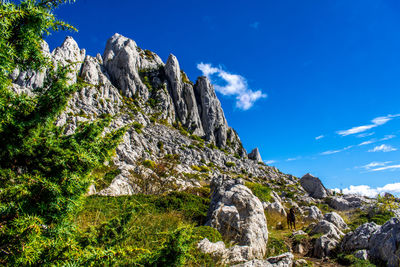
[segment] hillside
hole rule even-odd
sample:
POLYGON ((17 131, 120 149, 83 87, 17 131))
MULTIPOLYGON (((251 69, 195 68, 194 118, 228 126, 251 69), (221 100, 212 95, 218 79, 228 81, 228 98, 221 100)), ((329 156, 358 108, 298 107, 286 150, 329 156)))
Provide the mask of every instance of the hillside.
MULTIPOLYGON (((111 115, 111 123, 105 133, 124 127, 128 128, 111 161, 90 173, 94 181, 87 193, 84 206, 74 219, 79 232, 81 246, 90 246, 93 250, 114 251, 129 246, 129 251, 117 252, 110 257, 90 259, 76 264, 112 265, 169 266, 176 250, 186 256, 179 263, 196 266, 230 265, 245 266, 332 266, 345 265, 368 266, 376 265, 400 266, 399 215, 395 198, 389 195, 376 200, 352 195, 342 195, 325 188, 319 179, 308 173, 300 179, 263 163, 257 148, 248 154, 235 130, 229 126, 212 84, 206 77, 200 77, 194 82, 190 81, 175 56, 170 55, 165 64, 156 53, 141 48, 131 39, 115 33, 107 42, 103 55, 88 56, 71 37, 67 37, 63 44, 50 52, 48 45, 43 43, 43 51, 58 68, 72 64, 74 71, 70 76, 70 83, 79 83, 82 87, 69 101, 66 110, 57 119, 57 126, 63 127, 65 136, 73 134, 80 125, 111 115), (297 223, 295 231, 289 230, 286 222, 287 212, 294 207, 297 223)), ((19 94, 35 94, 35 88, 42 88, 47 72, 16 71, 12 74, 13 90, 19 94)))

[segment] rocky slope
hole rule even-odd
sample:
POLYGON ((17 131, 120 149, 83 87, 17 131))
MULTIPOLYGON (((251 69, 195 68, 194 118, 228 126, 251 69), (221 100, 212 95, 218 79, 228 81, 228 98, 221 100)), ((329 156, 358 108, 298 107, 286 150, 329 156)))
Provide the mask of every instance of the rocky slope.
MULTIPOLYGON (((319 179, 308 173, 301 180, 264 164, 256 147, 249 155, 244 148, 237 133, 228 124, 212 84, 206 77, 199 77, 194 84, 181 69, 177 58, 171 54, 165 64, 154 52, 141 49, 134 41, 116 33, 108 40, 103 55, 90 56, 69 36, 60 47, 50 52, 47 44, 43 43, 43 50, 51 59, 56 67, 69 65, 75 72, 70 75, 71 83, 78 82, 83 86, 70 100, 67 109, 57 121, 57 125, 64 125, 66 134, 73 133, 79 123, 112 115, 112 124, 108 130, 129 126, 104 177, 103 183, 92 185, 88 193, 106 196, 131 195, 137 193, 156 194, 211 185, 211 201, 207 224, 215 228, 234 245, 228 247, 222 241, 215 243, 203 239, 199 244, 199 249, 216 257, 217 262, 242 266, 290 266, 295 262, 301 266, 308 263, 303 260, 294 261, 294 253, 297 258, 309 257, 322 259, 336 257, 340 252, 383 262, 390 266, 399 265, 400 240, 397 217, 389 220, 381 227, 369 221, 382 219, 374 213, 379 204, 374 200, 358 196, 337 194, 325 188, 319 179), (268 237, 286 231, 285 244, 287 253, 264 260, 265 255, 270 254, 271 244, 276 244, 277 240, 268 237), (296 209, 298 228, 305 230, 294 232, 285 229, 286 214, 289 208, 296 209), (357 223, 352 223, 350 219, 358 219, 357 223)), ((12 75, 14 91, 31 94, 34 88, 42 86, 46 73, 22 72, 16 70, 12 75)))

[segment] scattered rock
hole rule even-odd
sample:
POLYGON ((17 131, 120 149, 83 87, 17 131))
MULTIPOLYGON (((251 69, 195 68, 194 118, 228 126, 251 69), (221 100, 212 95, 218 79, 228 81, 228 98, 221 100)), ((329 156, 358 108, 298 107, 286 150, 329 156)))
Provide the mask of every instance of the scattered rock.
POLYGON ((329 196, 329 192, 327 190, 323 185, 319 178, 313 176, 309 173, 305 174, 300 180, 300 183, 303 188, 309 193, 311 197, 319 199, 325 198, 325 197, 329 196))
POLYGON ((359 250, 354 253, 354 256, 359 259, 363 260, 367 260, 368 258, 368 254, 367 250, 363 249, 365 250, 359 250))
POLYGON ((326 235, 330 238, 337 240, 339 240, 344 234, 341 230, 332 223, 325 220, 322 220, 316 224, 313 228, 309 234, 312 235, 318 234, 322 234, 326 235))
POLYGON ((297 261, 296 259, 294 266, 298 267, 305 266, 309 266, 306 260, 304 259, 298 259, 297 261))
POLYGON ((335 212, 331 212, 324 215, 324 220, 325 220, 332 223, 337 227, 342 230, 344 230, 348 229, 348 228, 347 224, 346 224, 341 216, 335 212))
POLYGON ((232 267, 289 267, 293 266, 293 262, 294 256, 292 253, 288 252, 277 256, 272 257, 265 259, 267 260, 254 260, 246 262, 241 264, 235 265, 232 267))
POLYGON ((319 258, 329 257, 330 256, 333 249, 337 246, 339 242, 335 239, 331 238, 327 235, 323 235, 317 239, 315 243, 313 252, 313 256, 319 258))
POLYGON ((392 267, 396 267, 400 266, 400 220, 397 218, 392 218, 383 225, 371 236, 369 246, 369 257, 372 259, 376 259, 385 262, 387 266, 392 267))
POLYGON ((340 211, 344 211, 358 208, 362 207, 364 203, 368 203, 371 201, 366 198, 361 196, 348 194, 350 195, 337 196, 333 196, 328 199, 328 204, 333 208, 340 211))
POLYGON ((284 217, 288 216, 287 215, 287 214, 284 207, 283 206, 280 202, 276 202, 272 203, 266 203, 266 206, 265 204, 264 209, 266 209, 268 213, 272 213, 279 214, 284 217))
POLYGON ((309 213, 308 214, 306 218, 305 216, 305 220, 310 221, 318 221, 322 219, 323 219, 323 215, 321 211, 316 206, 312 206, 310 207, 305 207, 304 210, 309 213))
POLYGON ((258 148, 254 148, 248 155, 248 158, 257 162, 262 162, 262 159, 258 148))
POLYGON ((355 231, 350 232, 346 234, 341 243, 341 249, 346 252, 351 252, 357 250, 364 249, 368 249, 369 247, 369 241, 371 237, 371 236, 381 227, 373 222, 369 223, 366 223, 357 228, 355 231))
POLYGON ((227 176, 218 176, 213 179, 210 186, 212 191, 210 207, 208 213, 208 220, 206 224, 217 229, 222 235, 226 239, 236 242, 238 246, 248 246, 247 260, 251 260, 257 258, 263 258, 266 251, 266 247, 268 239, 268 235, 267 224, 262 204, 258 198, 254 196, 250 189, 243 185, 243 181, 239 179, 232 179, 227 176))

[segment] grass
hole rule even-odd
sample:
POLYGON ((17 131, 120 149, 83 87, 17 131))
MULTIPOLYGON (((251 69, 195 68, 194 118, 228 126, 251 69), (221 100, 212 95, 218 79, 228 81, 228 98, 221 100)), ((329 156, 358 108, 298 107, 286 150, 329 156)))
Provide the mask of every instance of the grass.
MULTIPOLYGON (((182 250, 185 254, 186 260, 185 264, 191 266, 207 266, 214 265, 210 255, 205 255, 199 252, 196 247, 197 242, 206 237, 213 242, 223 240, 218 231, 211 227, 201 226, 205 223, 209 202, 208 197, 198 196, 188 192, 174 192, 164 196, 146 195, 137 195, 113 197, 91 196, 86 198, 84 206, 75 219, 80 237, 79 242, 97 249, 131 248, 129 254, 120 254, 111 265, 138 266, 137 263, 144 260, 162 262, 171 258, 170 251, 175 246, 178 239, 174 239, 177 234, 183 234, 179 237, 187 243, 187 250, 182 250), (179 233, 179 229, 183 229, 181 233, 179 233)), ((179 243, 179 247, 185 245, 179 243)))
POLYGON ((122 172, 112 163, 111 163, 107 166, 103 166, 92 171, 91 175, 93 178, 95 182, 95 187, 97 191, 101 191, 103 189, 107 188, 111 183, 114 178, 122 172))
POLYGON ((271 202, 273 199, 271 195, 272 190, 268 187, 257 183, 247 182, 245 184, 252 192, 252 193, 260 199, 260 201, 265 202, 271 202))

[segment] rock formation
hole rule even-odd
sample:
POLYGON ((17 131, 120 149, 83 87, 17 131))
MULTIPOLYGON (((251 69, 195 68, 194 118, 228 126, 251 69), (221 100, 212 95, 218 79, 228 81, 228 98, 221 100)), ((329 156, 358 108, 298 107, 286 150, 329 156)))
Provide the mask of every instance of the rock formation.
POLYGON ((248 158, 256 161, 257 162, 262 162, 262 159, 260 154, 258 148, 254 148, 248 155, 248 158))
POLYGON ((327 197, 329 194, 328 190, 325 188, 319 178, 313 176, 309 173, 305 174, 300 180, 301 186, 309 193, 311 197, 315 198, 320 199, 327 197))

